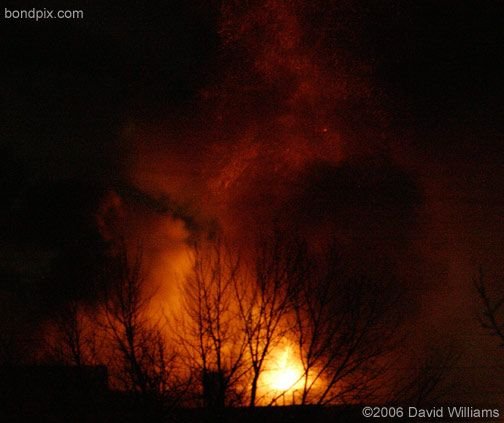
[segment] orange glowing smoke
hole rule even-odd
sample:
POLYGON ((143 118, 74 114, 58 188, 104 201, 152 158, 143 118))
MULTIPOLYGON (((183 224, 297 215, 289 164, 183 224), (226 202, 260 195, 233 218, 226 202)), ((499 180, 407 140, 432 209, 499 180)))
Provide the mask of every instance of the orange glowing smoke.
MULTIPOLYGON (((177 304, 175 285, 190 271, 191 264, 187 259, 187 242, 205 231, 212 232, 215 221, 225 235, 235 240, 248 241, 260 232, 269 230, 280 211, 291 208, 300 189, 298 176, 313 164, 321 161, 337 164, 346 159, 350 145, 340 114, 349 104, 360 103, 354 98, 367 96, 367 87, 364 81, 354 76, 355 68, 345 70, 342 60, 324 55, 316 45, 318 40, 306 41, 301 14, 295 3, 266 0, 248 8, 239 8, 235 2, 224 2, 220 27, 225 68, 213 85, 202 90, 195 114, 182 123, 173 121, 153 124, 134 122, 123 132, 126 162, 123 176, 127 183, 153 198, 166 197, 178 215, 169 216, 114 198, 109 207, 118 214, 131 238, 143 240, 149 275, 157 288, 157 310, 177 304)), ((303 366, 292 347, 284 345, 273 351, 262 379, 262 394, 270 402, 280 395, 292 395, 303 386, 303 366)))
POLYGON ((369 89, 354 61, 347 60, 343 50, 331 48, 331 55, 322 49, 320 41, 306 36, 303 8, 300 2, 266 0, 243 7, 237 2, 223 2, 219 30, 222 47, 222 70, 209 86, 202 88, 194 102, 193 114, 172 117, 163 122, 131 122, 123 133, 126 162, 123 176, 130 184, 154 197, 167 196, 178 207, 186 211, 199 222, 217 222, 228 236, 242 239, 251 233, 269 229, 271 223, 292 199, 293 193, 301 189, 297 177, 316 162, 340 163, 357 150, 357 141, 348 135, 346 114, 349 108, 367 101, 369 89))

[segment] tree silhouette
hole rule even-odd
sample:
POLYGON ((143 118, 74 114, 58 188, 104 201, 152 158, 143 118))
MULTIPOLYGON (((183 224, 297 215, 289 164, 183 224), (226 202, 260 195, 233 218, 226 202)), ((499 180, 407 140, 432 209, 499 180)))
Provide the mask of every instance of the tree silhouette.
POLYGON ((310 255, 305 242, 277 231, 261 238, 252 254, 240 261, 237 251, 227 247, 220 237, 213 243, 193 245, 193 271, 184 286, 184 311, 186 321, 177 320, 178 342, 190 368, 196 371, 202 391, 215 396, 205 398, 207 404, 222 406, 232 403, 230 395, 245 386, 243 393, 248 395, 248 405, 253 408, 266 395, 271 396, 271 404, 295 386, 300 395, 300 404, 352 403, 371 399, 378 389, 383 389, 383 379, 389 376, 389 353, 393 352, 396 330, 399 325, 398 302, 400 294, 397 284, 392 281, 353 276, 344 271, 337 254, 337 248, 332 244, 323 257, 310 255), (295 359, 299 358, 303 369, 298 379, 283 392, 261 392, 261 376, 267 369, 273 354, 286 345, 296 350, 295 359))
POLYGON ((49 348, 49 352, 53 360, 70 365, 76 366, 93 365, 99 361, 97 348, 99 342, 98 337, 95 331, 94 322, 85 308, 79 301, 74 299, 67 302, 56 314, 52 319, 55 332, 51 338, 49 348))
POLYGON ((279 231, 275 231, 271 234, 263 237, 259 241, 255 250, 249 278, 242 285, 235 283, 235 291, 239 314, 239 321, 245 336, 247 355, 251 370, 249 406, 253 407, 257 404, 258 382, 272 350, 282 342, 288 331, 286 319, 290 309, 291 283, 293 277, 297 274, 301 261, 300 253, 302 250, 299 243, 279 231))
POLYGON ((183 307, 184 317, 175 319, 176 323, 177 340, 187 364, 197 375, 205 404, 209 408, 216 410, 222 409, 225 405, 237 403, 235 396, 239 394, 239 382, 244 373, 244 364, 243 360, 245 349, 244 335, 237 323, 237 311, 234 290, 235 284, 241 284, 239 255, 237 251, 233 253, 220 237, 211 241, 194 243, 192 247, 192 258, 193 266, 191 274, 186 278, 183 290, 183 307))
POLYGON ((490 335, 498 338, 501 347, 504 347, 504 295, 500 294, 495 295, 490 293, 484 272, 481 268, 478 275, 473 282, 480 299, 482 307, 481 313, 477 316, 482 327, 489 332, 490 335))
POLYGON ((109 349, 108 354, 109 364, 123 387, 144 402, 160 401, 171 405, 180 398, 182 386, 176 373, 177 357, 168 347, 161 318, 154 318, 151 306, 155 290, 149 290, 146 284, 142 266, 143 258, 141 245, 137 246, 135 253, 129 253, 125 242, 121 241, 117 254, 108 269, 108 281, 103 293, 98 316, 99 327, 103 330, 109 349))
POLYGON ((415 358, 416 365, 410 370, 404 372, 396 383, 395 389, 392 389, 392 395, 389 402, 401 404, 410 404, 417 407, 426 407, 437 403, 452 389, 452 385, 445 383, 460 355, 452 345, 448 344, 438 343, 423 351, 420 357, 415 358))
POLYGON ((291 297, 293 304, 293 315, 292 336, 296 341, 303 369, 300 403, 305 404, 353 403, 357 401, 368 400, 386 371, 386 356, 392 350, 394 334, 398 324, 398 316, 395 310, 398 294, 393 284, 383 280, 376 281, 366 277, 347 276, 339 260, 336 249, 333 244, 322 259, 307 258, 301 276, 291 297))

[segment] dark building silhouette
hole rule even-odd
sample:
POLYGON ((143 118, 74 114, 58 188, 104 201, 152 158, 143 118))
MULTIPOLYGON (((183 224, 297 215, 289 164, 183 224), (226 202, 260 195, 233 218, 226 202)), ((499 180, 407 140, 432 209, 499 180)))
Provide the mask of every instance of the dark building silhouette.
POLYGON ((225 396, 225 381, 224 376, 222 372, 214 371, 204 371, 202 375, 203 387, 203 393, 204 403, 205 407, 210 409, 217 410, 221 410, 224 408, 225 396))

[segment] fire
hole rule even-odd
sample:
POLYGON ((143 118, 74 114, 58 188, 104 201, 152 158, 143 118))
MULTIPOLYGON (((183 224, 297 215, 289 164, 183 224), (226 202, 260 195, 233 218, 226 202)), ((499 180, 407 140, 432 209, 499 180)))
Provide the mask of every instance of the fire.
POLYGON ((280 359, 278 368, 274 371, 273 380, 269 383, 273 389, 282 391, 287 390, 293 387, 299 379, 300 375, 297 368, 296 369, 294 363, 289 362, 289 356, 290 352, 287 348, 283 353, 280 359))
POLYGON ((301 386, 303 381, 303 367, 299 360, 293 355, 290 347, 286 347, 286 348, 274 355, 271 363, 266 371, 264 372, 263 379, 264 390, 269 391, 268 394, 272 395, 293 392, 301 386))

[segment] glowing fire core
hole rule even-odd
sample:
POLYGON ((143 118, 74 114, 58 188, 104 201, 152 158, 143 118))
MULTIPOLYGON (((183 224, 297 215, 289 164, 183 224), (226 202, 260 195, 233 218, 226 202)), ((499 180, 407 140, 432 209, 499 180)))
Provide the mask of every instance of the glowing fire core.
POLYGON ((263 375, 263 383, 265 391, 269 391, 270 394, 275 394, 291 392, 297 389, 302 385, 303 373, 303 368, 300 362, 292 355, 291 348, 288 347, 274 356, 270 365, 263 375))

